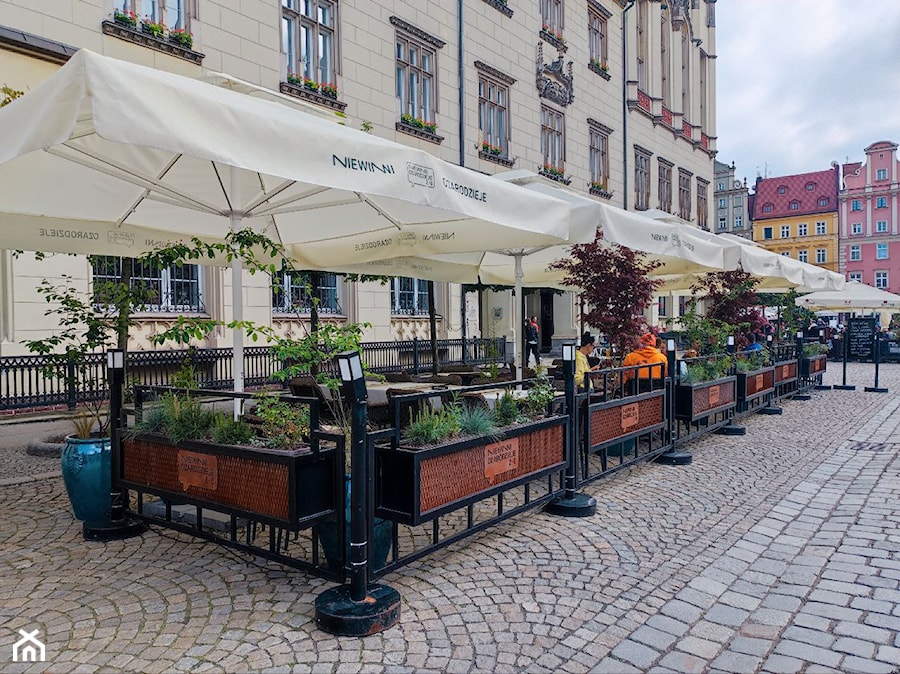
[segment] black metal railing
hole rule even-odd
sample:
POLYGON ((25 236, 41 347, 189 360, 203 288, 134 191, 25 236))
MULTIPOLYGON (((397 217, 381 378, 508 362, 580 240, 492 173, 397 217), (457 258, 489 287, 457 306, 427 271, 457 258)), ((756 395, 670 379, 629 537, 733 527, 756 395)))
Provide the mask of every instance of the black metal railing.
MULTIPOLYGON (((108 397, 105 353, 85 355, 86 367, 75 367, 75 363, 57 364, 52 356, 32 355, 0 357, 0 410, 65 406, 72 410, 80 403, 102 400, 108 397)), ((127 355, 127 378, 129 386, 163 386, 171 384, 176 373, 186 365, 190 366, 200 388, 224 390, 233 387, 233 361, 231 348, 130 351, 127 355)), ((431 341, 414 339, 410 341, 368 342, 362 344, 363 358, 369 370, 377 374, 407 370, 415 374, 432 369, 431 341)), ((506 362, 506 342, 504 337, 489 339, 451 339, 437 340, 438 365, 464 364, 477 365, 506 362)), ((244 383, 251 388, 279 382, 274 375, 285 367, 270 347, 264 346, 244 348, 244 383)))

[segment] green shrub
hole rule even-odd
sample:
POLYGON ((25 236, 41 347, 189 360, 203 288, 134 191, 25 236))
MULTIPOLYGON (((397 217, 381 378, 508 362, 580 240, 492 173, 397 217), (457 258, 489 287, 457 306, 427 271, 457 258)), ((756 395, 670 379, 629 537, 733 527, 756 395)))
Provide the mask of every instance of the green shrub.
POLYGON ((508 426, 517 422, 520 415, 518 405, 512 393, 507 389, 502 396, 496 402, 493 412, 493 418, 498 427, 508 426))
POLYGON ((556 392, 549 378, 539 377, 528 391, 527 395, 523 401, 521 401, 525 415, 532 419, 542 418, 546 413, 548 405, 556 398, 556 392))
POLYGON ((494 439, 498 434, 498 430, 490 411, 483 407, 479 406, 473 406, 460 408, 459 415, 459 427, 461 435, 482 436, 488 436, 494 439))
POLYGON ((214 418, 211 430, 211 437, 213 441, 218 444, 229 445, 252 445, 256 438, 256 434, 253 428, 248 424, 240 419, 236 420, 230 415, 222 413, 217 413, 214 418))
POLYGON ((410 413, 410 423, 403 431, 403 439, 410 444, 420 446, 436 444, 448 439, 459 433, 461 412, 459 407, 453 404, 444 406, 439 410, 435 410, 429 406, 425 406, 416 414, 410 413))
POLYGON ((287 449, 301 444, 309 434, 310 426, 309 411, 306 406, 289 402, 272 395, 263 394, 256 397, 256 405, 253 411, 262 421, 262 430, 266 446, 277 449, 287 449))
POLYGON ((804 358, 809 358, 829 353, 827 344, 822 344, 818 342, 805 343, 802 350, 802 354, 804 358))

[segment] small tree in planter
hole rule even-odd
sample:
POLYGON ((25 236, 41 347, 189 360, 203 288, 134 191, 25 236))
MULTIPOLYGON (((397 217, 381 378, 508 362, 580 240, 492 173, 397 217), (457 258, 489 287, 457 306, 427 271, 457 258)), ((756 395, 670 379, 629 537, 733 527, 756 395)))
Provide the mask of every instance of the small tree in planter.
POLYGON ((694 294, 706 301, 706 318, 718 321, 735 329, 735 346, 739 351, 748 343, 743 333, 748 330, 755 333, 761 332, 768 323, 759 308, 760 299, 754 290, 760 281, 743 270, 706 273, 691 288, 694 294))

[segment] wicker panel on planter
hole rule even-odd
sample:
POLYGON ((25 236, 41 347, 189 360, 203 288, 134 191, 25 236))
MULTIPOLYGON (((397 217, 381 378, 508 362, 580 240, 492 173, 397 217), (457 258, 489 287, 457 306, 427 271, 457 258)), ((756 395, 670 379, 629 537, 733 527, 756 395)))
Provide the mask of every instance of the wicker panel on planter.
POLYGON ((334 512, 336 505, 335 490, 336 480, 334 451, 314 453, 308 449, 278 450, 222 446, 201 442, 170 443, 166 438, 149 434, 123 440, 122 477, 126 486, 170 499, 179 503, 191 503, 293 529, 308 525, 334 512))
POLYGON ((742 402, 747 402, 774 391, 775 381, 775 367, 768 367, 744 373, 737 373, 737 388, 738 400, 742 402))
POLYGON ((775 363, 775 383, 780 384, 792 381, 797 378, 797 360, 791 360, 789 361, 783 361, 775 363))
POLYGON ((695 421, 719 412, 727 410, 735 405, 735 376, 730 376, 714 380, 690 385, 680 384, 675 387, 675 414, 677 418, 695 421))
POLYGON ((811 377, 825 372, 826 368, 827 359, 825 355, 820 355, 808 358, 802 358, 800 361, 800 377, 811 377))
POLYGON ((664 423, 664 391, 659 390, 648 397, 643 396, 638 399, 626 398, 615 402, 589 406, 589 446, 592 448, 639 432, 652 427, 658 427, 664 423))
POLYGON ((415 525, 504 490, 560 469, 565 463, 564 431, 565 417, 558 417, 507 430, 498 441, 487 441, 483 438, 474 438, 428 448, 380 448, 376 456, 376 515, 403 523, 415 525))

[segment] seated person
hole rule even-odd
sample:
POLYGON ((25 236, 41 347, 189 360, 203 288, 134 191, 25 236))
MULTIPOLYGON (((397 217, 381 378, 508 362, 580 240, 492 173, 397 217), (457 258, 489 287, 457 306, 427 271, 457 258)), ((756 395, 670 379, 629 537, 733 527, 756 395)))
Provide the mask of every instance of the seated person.
MULTIPOLYGON (((579 349, 576 350, 575 357, 575 376, 576 388, 579 390, 584 390, 585 380, 585 374, 590 371, 595 371, 599 369, 599 365, 590 365, 588 359, 588 355, 594 352, 595 344, 595 339, 589 332, 585 332, 581 339, 579 349)), ((588 390, 592 390, 592 386, 590 380, 588 380, 588 390)))
MULTIPOLYGON (((656 379, 661 380, 667 375, 668 358, 656 347, 656 337, 649 332, 641 336, 638 348, 627 355, 623 362, 623 367, 646 365, 655 365, 651 367, 641 368, 637 371, 637 377, 642 388, 649 390, 650 379, 656 379)), ((634 378, 634 370, 624 372, 624 378, 626 382, 634 378)))
POLYGON ((758 342, 757 337, 755 333, 748 333, 747 338, 749 341, 747 345, 744 349, 744 352, 750 353, 763 350, 763 346, 758 342))

